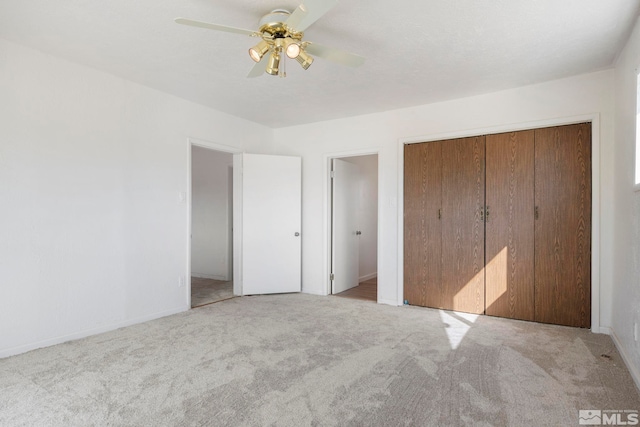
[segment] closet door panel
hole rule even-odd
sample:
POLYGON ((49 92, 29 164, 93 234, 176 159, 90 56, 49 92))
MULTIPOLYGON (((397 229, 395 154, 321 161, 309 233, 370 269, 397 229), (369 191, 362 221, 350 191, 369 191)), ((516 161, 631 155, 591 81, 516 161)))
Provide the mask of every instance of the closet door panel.
POLYGON ((439 212, 441 205, 441 146, 440 142, 405 145, 404 158, 404 298, 411 305, 442 307, 441 266, 441 222, 439 218, 439 212))
POLYGON ((484 172, 485 138, 482 136, 444 141, 442 145, 442 278, 443 308, 473 313, 483 313, 485 305, 484 295, 484 223, 481 219, 481 211, 484 206, 485 181, 484 172))
POLYGON ((535 199, 537 214, 535 225, 535 321, 579 327, 591 327, 591 264, 591 124, 574 125, 535 130, 535 199))
POLYGON ((534 320, 534 130, 491 135, 486 136, 486 196, 487 214, 485 226, 486 230, 486 279, 485 283, 486 301, 486 314, 496 316, 527 320, 534 320))

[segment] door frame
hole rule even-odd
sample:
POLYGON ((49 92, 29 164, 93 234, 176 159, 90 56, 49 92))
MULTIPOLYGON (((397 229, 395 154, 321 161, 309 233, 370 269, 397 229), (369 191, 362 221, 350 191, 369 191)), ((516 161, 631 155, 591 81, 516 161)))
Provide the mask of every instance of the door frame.
MULTIPOLYGON (((323 295, 331 295, 332 289, 330 278, 331 266, 332 234, 331 226, 332 204, 331 176, 332 164, 332 159, 339 159, 370 155, 377 155, 378 166, 377 181, 378 179, 377 234, 377 260, 378 290, 380 285, 380 276, 385 277, 382 271, 383 265, 380 260, 381 247, 380 243, 381 227, 381 187, 381 160, 380 149, 376 147, 328 153, 324 153, 325 175, 323 190, 324 195, 323 200, 323 234, 325 237, 323 245, 324 247, 324 263, 323 281, 325 284, 323 295)), ((378 299, 377 303, 381 303, 380 294, 378 291, 378 299)))
POLYGON ((397 246, 398 250, 397 304, 402 305, 403 300, 404 264, 404 146, 413 143, 427 142, 482 135, 517 131, 548 127, 568 125, 587 122, 591 122, 592 150, 591 164, 592 176, 592 191, 591 254, 591 332, 609 334, 611 329, 600 326, 600 242, 600 144, 600 113, 548 119, 540 121, 527 122, 457 131, 402 138, 398 139, 398 228, 397 232, 398 240, 397 246))
POLYGON ((194 146, 234 155, 234 159, 233 172, 234 176, 233 183, 233 205, 232 225, 233 231, 232 236, 233 254, 231 254, 231 263, 233 266, 234 295, 241 295, 236 293, 235 277, 236 273, 236 265, 238 264, 237 255, 241 249, 241 241, 237 237, 236 224, 241 222, 241 215, 237 215, 242 210, 236 210, 235 205, 239 195, 237 194, 238 190, 235 178, 236 169, 235 160, 235 154, 239 154, 243 152, 241 149, 196 138, 189 137, 186 144, 187 150, 188 165, 187 170, 187 195, 186 199, 187 209, 187 242, 186 246, 187 260, 187 275, 185 279, 186 286, 185 287, 187 306, 191 310, 191 261, 192 255, 191 251, 192 217, 192 147, 194 146))

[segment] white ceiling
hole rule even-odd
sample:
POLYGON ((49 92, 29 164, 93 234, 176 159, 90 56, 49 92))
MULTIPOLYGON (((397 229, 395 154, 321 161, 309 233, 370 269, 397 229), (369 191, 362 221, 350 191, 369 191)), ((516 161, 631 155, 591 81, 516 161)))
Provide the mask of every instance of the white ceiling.
POLYGON ((286 79, 267 75, 252 79, 245 78, 253 63, 246 52, 257 40, 240 35, 183 26, 172 22, 177 16, 254 30, 261 16, 277 8, 294 10, 299 0, 1 0, 0 4, 0 37, 152 87, 273 128, 383 111, 495 91, 610 68, 627 38, 639 12, 640 0, 405 0, 395 5, 388 1, 340 0, 339 4, 305 32, 305 39, 363 55, 368 59, 362 67, 354 69, 317 59, 306 72, 293 61, 288 63, 286 79))

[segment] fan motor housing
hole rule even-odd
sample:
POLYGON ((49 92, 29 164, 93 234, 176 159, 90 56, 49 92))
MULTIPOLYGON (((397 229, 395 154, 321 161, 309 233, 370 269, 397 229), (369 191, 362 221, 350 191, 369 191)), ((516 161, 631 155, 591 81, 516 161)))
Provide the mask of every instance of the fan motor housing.
POLYGON ((286 22, 290 15, 289 11, 282 9, 276 9, 262 17, 259 23, 259 31, 264 34, 267 34, 273 38, 280 38, 289 37, 297 39, 302 39, 302 33, 292 33, 286 25, 286 22))

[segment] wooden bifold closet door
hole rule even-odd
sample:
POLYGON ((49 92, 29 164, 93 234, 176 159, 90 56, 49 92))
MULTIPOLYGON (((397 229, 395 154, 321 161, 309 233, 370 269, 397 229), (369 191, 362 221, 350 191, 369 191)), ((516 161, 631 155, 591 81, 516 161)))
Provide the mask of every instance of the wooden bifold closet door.
POLYGON ((536 130, 535 165, 535 203, 536 207, 535 236, 535 317, 537 321, 570 326, 590 327, 591 321, 591 124, 579 124, 568 126, 540 129, 536 130))
POLYGON ((484 206, 484 137, 473 137, 448 141, 409 145, 405 147, 404 221, 405 225, 404 250, 404 299, 410 304, 476 313, 484 313, 484 225, 481 219, 481 210, 484 206))
POLYGON ((521 131, 487 136, 486 149, 486 265, 486 314, 524 320, 534 320, 534 131, 521 131))
POLYGON ((405 161, 404 204, 405 227, 404 236, 404 298, 410 305, 444 308, 443 290, 440 285, 442 276, 441 232, 442 228, 441 216, 442 142, 425 144, 406 145, 404 157, 405 161))
POLYGON ((404 154, 405 171, 404 190, 404 296, 408 304, 580 327, 590 327, 591 287, 591 124, 574 125, 407 145, 404 154))
MULTIPOLYGON (((484 204, 484 195, 485 189, 484 174, 485 136, 451 140, 442 144, 442 264, 442 281, 440 285, 443 293, 443 308, 453 310, 479 314, 484 312, 484 225, 481 214, 484 204)), ((430 288, 437 287, 437 284, 430 284, 430 288)))

